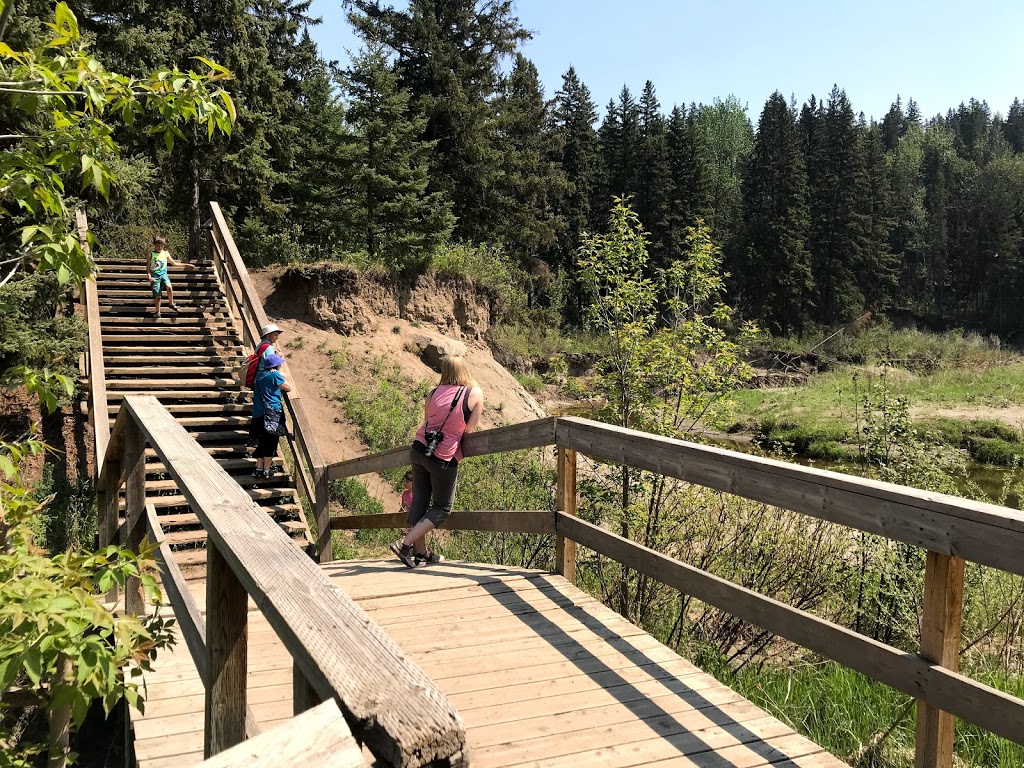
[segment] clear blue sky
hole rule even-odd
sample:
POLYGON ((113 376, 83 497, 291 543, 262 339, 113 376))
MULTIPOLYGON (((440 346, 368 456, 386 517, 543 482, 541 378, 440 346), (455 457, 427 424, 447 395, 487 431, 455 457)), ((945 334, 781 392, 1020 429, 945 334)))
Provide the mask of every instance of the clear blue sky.
MULTIPOLYGON (((1004 115, 1014 97, 1024 98, 1024 46, 1020 42, 1024 26, 1024 0, 728 0, 517 0, 516 9, 522 24, 535 35, 523 50, 537 65, 548 97, 556 91, 569 64, 574 65, 601 109, 626 84, 638 95, 647 79, 652 80, 665 111, 675 103, 704 102, 733 93, 746 104, 755 122, 766 99, 776 88, 802 102, 812 94, 825 97, 835 83, 846 89, 855 110, 880 119, 897 95, 915 98, 927 118, 974 97, 1004 115)), ((311 31, 326 58, 345 62, 359 44, 341 9, 341 0, 313 0, 312 13, 324 21, 311 31)))

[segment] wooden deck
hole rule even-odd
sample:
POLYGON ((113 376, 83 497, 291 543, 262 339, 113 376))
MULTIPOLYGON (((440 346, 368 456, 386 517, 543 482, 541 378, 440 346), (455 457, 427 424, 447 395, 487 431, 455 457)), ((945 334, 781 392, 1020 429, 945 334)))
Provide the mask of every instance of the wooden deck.
MULTIPOLYGON (((697 668, 563 578, 545 572, 469 563, 449 563, 413 571, 394 561, 351 561, 323 564, 322 570, 363 608, 438 685, 466 721, 473 767, 536 766, 686 766, 704 768, 752 768, 765 765, 840 768, 846 765, 697 668)), ((132 714, 138 768, 184 767, 202 762, 204 692, 186 647, 180 642, 173 653, 162 653, 147 678, 146 715, 132 714)), ((266 622, 250 602, 248 681, 248 702, 262 728, 279 724, 292 717, 292 660, 266 622)), ((206 602, 202 584, 196 584, 198 602, 206 602)))

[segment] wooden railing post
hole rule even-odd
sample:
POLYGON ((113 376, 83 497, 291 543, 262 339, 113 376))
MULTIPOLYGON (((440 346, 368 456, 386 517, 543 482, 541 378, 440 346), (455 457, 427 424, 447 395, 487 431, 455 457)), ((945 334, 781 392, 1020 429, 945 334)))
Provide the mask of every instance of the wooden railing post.
MULTIPOLYGON (((574 517, 577 513, 577 456, 574 450, 558 445, 557 450, 557 480, 556 503, 558 510, 574 517)), ((556 572, 572 583, 576 584, 576 542, 556 534, 555 549, 556 572)))
POLYGON ((318 532, 317 549, 320 564, 333 561, 332 532, 330 514, 328 473, 323 466, 313 471, 320 471, 316 478, 314 505, 313 513, 317 523, 318 532))
MULTIPOLYGON (((134 419, 129 419, 125 425, 124 442, 125 498, 125 523, 123 531, 122 546, 137 553, 145 537, 146 529, 145 498, 145 439, 142 431, 134 419)), ((130 614, 143 614, 144 606, 140 580, 136 575, 128 579, 125 585, 125 611, 130 614)), ((115 502, 114 509, 116 521, 116 492, 113 497, 115 502)))
POLYGON ((293 715, 297 716, 321 703, 320 696, 311 685, 297 663, 293 662, 293 715))
POLYGON ((229 564, 211 540, 207 543, 207 678, 206 685, 204 755, 207 759, 245 740, 247 697, 246 673, 247 667, 247 593, 229 564))
MULTIPOLYGON (((921 657, 954 672, 958 670, 964 591, 965 560, 928 550, 927 555, 921 635, 921 657)), ((952 768, 956 717, 919 700, 917 704, 917 722, 915 768, 952 768)))

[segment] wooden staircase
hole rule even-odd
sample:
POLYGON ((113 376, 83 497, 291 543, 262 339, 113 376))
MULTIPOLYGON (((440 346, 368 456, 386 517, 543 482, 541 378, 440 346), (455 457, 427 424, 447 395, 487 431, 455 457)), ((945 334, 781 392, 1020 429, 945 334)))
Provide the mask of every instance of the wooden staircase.
MULTIPOLYGON (((259 505, 302 547, 310 546, 309 533, 295 484, 279 456, 275 461, 279 474, 267 480, 251 476, 255 463, 247 443, 253 392, 240 388, 232 376, 236 365, 252 350, 245 349, 211 261, 197 263, 194 273, 174 266, 169 269, 179 313, 170 310, 165 296, 162 319, 156 319, 146 273, 147 262, 140 259, 107 258, 95 260, 101 271, 96 279, 108 417, 111 427, 125 395, 142 394, 154 395, 259 505)), ((206 532, 153 450, 146 450, 146 498, 154 507, 180 567, 206 565, 206 532)))

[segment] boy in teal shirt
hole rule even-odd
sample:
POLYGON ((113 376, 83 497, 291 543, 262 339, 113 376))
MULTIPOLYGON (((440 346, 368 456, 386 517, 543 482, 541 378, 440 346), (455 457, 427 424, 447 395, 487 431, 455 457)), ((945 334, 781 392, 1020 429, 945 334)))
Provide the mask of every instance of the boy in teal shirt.
POLYGON ((166 249, 166 238, 162 235, 156 235, 153 240, 153 250, 150 256, 147 275, 155 301, 155 319, 161 319, 162 292, 165 286, 167 290, 170 309, 176 313, 180 310, 174 302, 173 290, 167 271, 168 264, 175 266, 182 266, 191 271, 195 269, 193 265, 175 261, 166 249))

